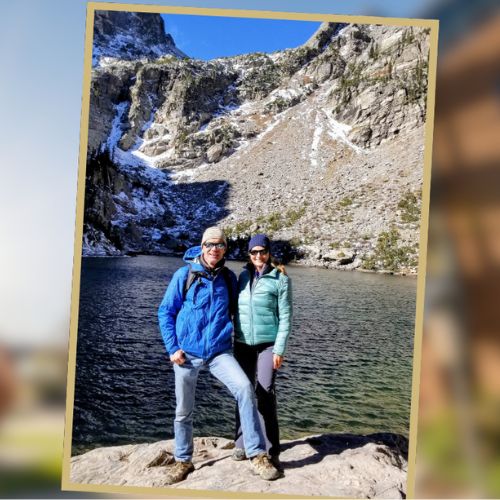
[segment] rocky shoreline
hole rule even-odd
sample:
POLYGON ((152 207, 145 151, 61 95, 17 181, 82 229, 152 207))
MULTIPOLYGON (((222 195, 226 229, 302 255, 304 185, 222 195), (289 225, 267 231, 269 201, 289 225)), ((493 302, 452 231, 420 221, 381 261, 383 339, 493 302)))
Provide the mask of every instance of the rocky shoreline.
POLYGON ((183 482, 171 486, 165 485, 166 471, 173 461, 173 440, 131 445, 98 448, 71 459, 70 482, 91 485, 107 485, 198 490, 213 490, 267 494, 313 495, 360 498, 406 498, 406 488, 408 440, 399 434, 379 433, 365 436, 350 434, 331 434, 315 435, 287 441, 283 441, 281 458, 284 468, 284 477, 272 482, 264 481, 252 474, 248 461, 235 462, 230 458, 234 444, 228 439, 216 437, 196 437, 193 461, 196 470, 183 482))
MULTIPOLYGON (((290 264, 296 266, 317 268, 333 270, 350 271, 354 271, 366 273, 370 273, 417 278, 419 270, 414 268, 397 271, 393 271, 384 269, 366 269, 360 266, 359 259, 355 259, 351 262, 344 264, 333 261, 327 261, 319 259, 306 258, 287 262, 282 262, 286 265, 290 264)), ((183 253, 174 252, 170 253, 133 254, 119 255, 82 255, 86 258, 129 257, 135 257, 143 255, 154 255, 158 256, 182 258, 183 253)), ((239 262, 243 266, 246 260, 239 258, 237 259, 229 259, 229 262, 239 262)))

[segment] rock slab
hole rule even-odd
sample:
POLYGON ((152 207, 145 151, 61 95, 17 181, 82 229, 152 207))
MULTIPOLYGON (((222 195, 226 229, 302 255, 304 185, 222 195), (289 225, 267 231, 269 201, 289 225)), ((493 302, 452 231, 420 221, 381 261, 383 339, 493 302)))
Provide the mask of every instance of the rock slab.
POLYGON ((195 450, 193 460, 196 469, 185 481, 171 486, 166 484, 166 472, 173 462, 174 441, 170 440, 153 443, 99 448, 71 458, 71 479, 72 483, 199 490, 214 490, 268 494, 311 495, 363 498, 406 498, 407 456, 408 441, 401 435, 383 433, 364 436, 345 434, 332 434, 316 435, 283 442, 281 460, 284 467, 284 477, 272 482, 262 480, 253 474, 248 460, 236 462, 231 459, 233 442, 227 439, 214 437, 195 438, 195 450))

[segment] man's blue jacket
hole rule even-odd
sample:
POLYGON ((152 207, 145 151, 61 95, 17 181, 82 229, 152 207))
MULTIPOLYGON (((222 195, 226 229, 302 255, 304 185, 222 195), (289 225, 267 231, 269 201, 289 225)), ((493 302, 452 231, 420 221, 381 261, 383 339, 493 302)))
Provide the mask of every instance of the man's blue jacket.
POLYGON ((229 293, 236 293, 237 288, 236 277, 232 271, 228 271, 232 284, 230 291, 222 272, 210 273, 200 264, 201 247, 197 246, 186 251, 183 260, 188 264, 177 270, 172 277, 158 311, 160 329, 168 354, 171 355, 180 349, 189 354, 206 360, 232 347, 232 338, 233 326, 229 311, 229 293), (189 273, 189 263, 193 272, 200 273, 185 293, 185 286, 189 273))

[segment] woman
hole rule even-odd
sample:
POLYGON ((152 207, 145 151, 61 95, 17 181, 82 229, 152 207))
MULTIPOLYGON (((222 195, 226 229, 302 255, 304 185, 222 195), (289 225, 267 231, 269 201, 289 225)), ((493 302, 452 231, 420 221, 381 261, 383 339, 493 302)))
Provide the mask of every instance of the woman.
MULTIPOLYGON (((235 333, 234 356, 256 389, 258 408, 264 422, 266 438, 270 445, 269 454, 275 467, 282 471, 279 459, 280 449, 275 390, 275 379, 277 371, 281 366, 291 328, 292 316, 291 281, 287 275, 283 266, 276 266, 272 264, 269 238, 263 234, 257 234, 251 238, 248 248, 250 261, 240 275, 238 282, 238 307, 235 318, 235 333)), ((235 448, 232 458, 236 460, 245 460, 244 446, 240 426, 238 410, 236 413, 236 423, 235 448)))

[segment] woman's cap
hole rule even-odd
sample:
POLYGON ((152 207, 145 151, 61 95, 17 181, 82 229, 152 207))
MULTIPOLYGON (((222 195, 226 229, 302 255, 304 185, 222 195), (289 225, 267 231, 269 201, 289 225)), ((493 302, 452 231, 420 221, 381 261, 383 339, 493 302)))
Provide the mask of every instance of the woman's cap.
POLYGON ((221 240, 227 245, 227 240, 223 230, 216 226, 212 226, 212 227, 207 228, 203 234, 202 239, 202 245, 208 240, 212 239, 216 239, 221 240))
POLYGON ((268 237, 264 234, 255 234, 250 240, 248 246, 248 248, 249 252, 253 248, 257 246, 261 246, 265 248, 265 249, 269 249, 270 247, 270 241, 268 237))

